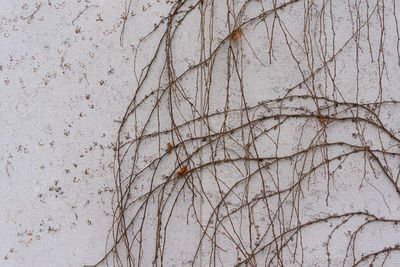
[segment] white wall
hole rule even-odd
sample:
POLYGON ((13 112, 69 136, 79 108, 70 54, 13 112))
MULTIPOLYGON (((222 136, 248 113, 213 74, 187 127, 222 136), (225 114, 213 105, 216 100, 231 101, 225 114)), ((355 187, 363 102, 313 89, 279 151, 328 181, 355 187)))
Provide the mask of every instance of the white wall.
MULTIPOLYGON (((104 255, 108 231, 112 222, 112 197, 115 189, 113 172, 114 148, 120 122, 137 86, 134 74, 134 65, 138 74, 152 56, 164 30, 165 24, 144 42, 134 63, 135 52, 140 38, 151 31, 160 18, 167 15, 173 3, 166 1, 140 1, 132 4, 122 46, 120 36, 123 23, 124 2, 99 0, 49 1, 0 0, 0 204, 0 266, 79 266, 94 264, 104 255)), ((343 163, 330 185, 330 206, 326 206, 327 175, 322 169, 303 183, 302 223, 329 215, 367 210, 378 217, 400 220, 400 196, 381 170, 374 174, 372 168, 364 167, 365 157, 361 154, 343 163)), ((275 60, 270 63, 264 22, 243 27, 243 35, 231 45, 242 58, 247 106, 257 105, 260 101, 282 97, 288 89, 302 81, 302 76, 289 51, 282 31, 276 25, 274 41, 275 60)), ((359 87, 358 100, 355 93, 357 86, 356 45, 352 38, 352 22, 347 1, 334 1, 336 50, 345 47, 337 57, 337 86, 347 101, 363 103, 376 100, 379 95, 379 67, 383 60, 379 55, 381 25, 376 14, 371 19, 370 36, 374 61, 371 62, 366 27, 361 31, 359 55, 359 87)), ((188 266, 199 238, 198 226, 194 223, 186 226, 186 200, 180 198, 174 221, 169 229, 171 242, 165 253, 164 266, 188 266)), ((400 76, 397 49, 398 39, 392 1, 385 1, 384 68, 382 86, 383 100, 400 100, 400 76)), ((177 76, 199 60, 199 14, 197 10, 187 18, 176 34, 173 46, 177 76)), ((325 239, 342 218, 303 230, 304 266, 327 266, 325 239)), ((379 222, 365 229, 357 244, 356 257, 397 244, 400 234, 395 224, 379 222)), ((228 49, 226 44, 216 57, 213 86, 210 95, 209 112, 222 111, 225 105, 226 64, 228 49)), ((305 0, 278 11, 293 37, 301 43, 303 39, 305 0)), ((350 234, 367 218, 354 216, 332 239, 332 266, 341 265, 350 234)), ((302 123, 295 121, 281 127, 280 156, 295 152, 302 123)), ((360 143, 354 124, 334 124, 327 130, 330 142, 341 141, 360 143)), ((386 149, 399 154, 399 143, 384 134, 381 142, 376 129, 366 127, 366 143, 373 149, 386 149)), ((395 104, 382 107, 380 118, 386 127, 399 139, 400 107, 395 104)), ((226 23, 226 3, 216 3, 213 48, 228 34, 226 23)), ((156 88, 164 57, 162 49, 146 86, 139 95, 139 99, 156 88)), ((231 266, 243 259, 228 241, 220 245, 227 249, 218 265, 231 266)), ((211 199, 217 200, 219 196, 211 174, 204 169, 201 173, 205 190, 211 199)), ((145 248, 144 266, 151 266, 154 221, 149 223, 145 248)), ((190 99, 201 99, 195 92, 196 73, 190 73, 181 82, 190 99)), ((149 140, 140 153, 151 158, 170 141, 164 137, 160 148, 155 140, 149 140)), ((243 108, 240 87, 232 85, 230 108, 243 108)), ((219 176, 229 184, 239 175, 229 166, 221 166, 219 176)), ((280 171, 282 186, 290 184, 292 165, 282 165, 280 171)), ((249 2, 243 21, 261 12, 256 0, 249 2)), ((268 157, 274 146, 267 138, 258 144, 260 153, 268 157)), ((315 121, 305 128, 304 145, 321 126, 315 121)), ((169 128, 168 103, 160 104, 162 125, 169 128)), ((396 178, 399 169, 399 155, 395 154, 387 163, 396 178)), ((322 71, 316 80, 322 91, 331 92, 331 83, 325 87, 326 72, 322 71)), ((394 250, 386 261, 387 266, 400 266, 400 254, 394 250)), ((209 245, 204 244, 203 258, 196 261, 195 266, 208 266, 209 245)), ((138 111, 141 126, 154 102, 150 102, 138 111)), ((302 69, 307 69, 306 59, 292 39, 302 69)), ((239 112, 228 119, 231 127, 242 124, 239 112)), ((313 1, 312 14, 317 17, 324 1, 313 1)), ((195 201, 206 219, 212 207, 195 201)), ((263 207, 256 206, 254 211, 260 222, 265 214, 263 207)), ((133 125, 128 123, 122 133, 134 136, 133 125)), ((221 129, 222 120, 210 119, 213 129, 221 129)), ((312 103, 295 99, 293 105, 313 107, 312 103)), ((332 50, 332 33, 328 30, 327 46, 332 50)), ((173 158, 166 162, 166 173, 175 164, 173 158)), ((293 94, 308 94, 304 86, 295 90, 293 94)), ((260 190, 258 184, 249 184, 255 195, 260 190)), ((321 60, 315 51, 315 69, 320 66, 321 60)), ((298 266, 286 256, 285 266, 298 266)), ((182 104, 182 110, 191 115, 191 108, 182 104)), ((269 16, 265 22, 271 27, 274 16, 269 16)), ((370 13, 377 1, 368 1, 370 13)), ((360 11, 366 12, 365 0, 361 3, 360 11)), ((341 153, 341 149, 333 148, 329 154, 341 153)), ((264 265, 262 254, 258 260, 259 267, 264 265)), ((235 3, 235 9, 236 14, 242 3, 235 3)), ((208 149, 202 156, 205 161, 209 155, 208 149)), ((266 1, 265 10, 271 7, 270 1, 266 1)), ((150 131, 156 129, 158 125, 149 125, 150 131)), ((382 263, 384 255, 376 260, 382 263)), ((400 14, 399 3, 395 11, 400 14)), ((362 13, 362 25, 366 16, 362 13)), ((233 77, 232 84, 238 84, 233 77)), ((351 265, 352 259, 344 265, 351 265)))

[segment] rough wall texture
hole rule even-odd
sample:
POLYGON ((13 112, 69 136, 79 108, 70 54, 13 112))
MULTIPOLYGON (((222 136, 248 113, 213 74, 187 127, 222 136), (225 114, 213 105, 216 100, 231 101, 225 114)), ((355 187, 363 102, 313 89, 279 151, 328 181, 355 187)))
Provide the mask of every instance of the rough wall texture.
POLYGON ((394 1, 296 1, 263 17, 258 15, 281 5, 286 1, 181 1, 142 1, 132 2, 96 0, 56 1, 19 1, 0 0, 0 201, 0 266, 78 266, 96 264, 117 239, 120 254, 111 253, 107 262, 112 266, 134 264, 166 266, 231 266, 235 264, 301 266, 352 266, 365 256, 371 254, 359 265, 368 266, 376 254, 376 263, 400 267, 398 220, 400 215, 399 175, 400 99, 399 37, 396 12, 400 12, 394 1), (120 239, 126 229, 130 231, 125 241, 133 246, 130 259, 120 239), (156 56, 148 76, 143 77, 143 70, 156 52, 156 56), (128 154, 125 160, 114 161, 115 150, 128 154), (119 192, 112 203, 116 176, 119 192), (123 200, 133 204, 120 210, 123 200), (170 24, 162 18, 175 14, 170 24), (126 224, 132 223, 133 227, 121 225, 121 213, 126 224), (114 221, 114 232, 108 235, 114 221))
POLYGON ((110 226, 111 198, 113 192, 112 169, 113 149, 112 145, 118 126, 118 121, 131 93, 132 54, 130 48, 120 48, 119 35, 123 4, 117 1, 2 1, 0 3, 0 20, 1 44, 0 54, 1 98, 0 111, 1 128, 0 132, 1 152, 1 236, 0 247, 2 258, 1 266, 79 266, 96 261, 104 252, 107 230, 110 226))

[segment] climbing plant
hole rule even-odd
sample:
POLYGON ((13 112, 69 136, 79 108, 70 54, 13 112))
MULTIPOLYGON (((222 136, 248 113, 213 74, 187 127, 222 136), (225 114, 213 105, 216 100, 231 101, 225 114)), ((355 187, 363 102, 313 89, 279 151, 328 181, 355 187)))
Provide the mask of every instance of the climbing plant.
MULTIPOLYGON (((181 0, 171 1, 169 14, 161 18, 152 31, 140 38, 134 47, 133 76, 138 86, 132 89, 132 99, 123 116, 116 143, 114 168, 116 192, 113 199, 114 217, 104 258, 97 263, 115 266, 202 266, 335 266, 382 265, 399 256, 400 247, 395 238, 400 220, 396 207, 400 198, 399 176, 400 142, 399 122, 400 42, 397 15, 400 6, 396 1, 372 0, 242 0, 238 1, 181 0), (361 242, 370 236, 380 235, 380 231, 393 233, 380 239, 377 243, 361 242)), ((132 0, 126 0, 120 39, 134 32, 129 23, 132 10, 137 8, 132 0)))

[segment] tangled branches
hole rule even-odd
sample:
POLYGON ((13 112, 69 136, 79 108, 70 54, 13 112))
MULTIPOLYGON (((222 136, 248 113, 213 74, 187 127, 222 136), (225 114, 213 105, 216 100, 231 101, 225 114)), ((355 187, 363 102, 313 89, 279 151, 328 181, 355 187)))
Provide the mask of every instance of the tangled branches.
MULTIPOLYGON (((111 264, 115 266, 282 266, 354 266, 378 263, 383 265, 396 257, 400 248, 395 235, 400 218, 397 208, 400 198, 399 176, 400 141, 399 120, 399 102, 394 87, 400 78, 399 36, 396 0, 342 0, 241 1, 182 0, 174 2, 168 15, 162 18, 152 31, 141 39, 135 50, 135 73, 137 88, 123 118, 116 143, 115 172, 114 220, 105 257, 98 264, 111 264), (152 51, 153 55, 145 66, 139 66, 139 57, 152 51), (381 232, 392 233, 375 243, 365 242, 369 238, 376 238, 381 232), (362 201, 367 198, 371 199, 370 204, 362 201)), ((125 14, 129 14, 133 2, 127 1, 125 14)), ((124 15, 123 33, 129 26, 124 15)))

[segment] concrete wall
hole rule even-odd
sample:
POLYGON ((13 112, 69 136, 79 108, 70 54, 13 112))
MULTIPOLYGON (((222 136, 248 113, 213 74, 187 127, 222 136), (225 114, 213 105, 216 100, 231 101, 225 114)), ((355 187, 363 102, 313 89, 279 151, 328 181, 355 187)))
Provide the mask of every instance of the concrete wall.
MULTIPOLYGON (((109 248, 113 241, 108 232, 113 221, 112 201, 115 190, 113 167, 115 163, 129 173, 132 162, 114 162, 114 156, 118 132, 125 112, 142 78, 140 74, 155 52, 167 25, 163 24, 138 47, 139 40, 152 30, 161 17, 168 15, 175 1, 133 1, 128 14, 125 1, 87 0, 50 0, 46 1, 0 0, 0 201, 0 266, 79 266, 95 264, 105 253, 107 239, 109 248), (127 19, 122 41, 120 32, 124 26, 124 15, 127 19)), ((120 133, 121 143, 134 138, 148 118, 153 118, 144 134, 171 129, 171 109, 177 126, 197 116, 184 97, 192 100, 196 109, 204 115, 217 114, 206 122, 202 120, 180 131, 188 145, 189 155, 205 141, 188 139, 222 131, 223 113, 229 95, 229 110, 233 110, 225 124, 228 129, 234 129, 250 118, 239 110, 260 105, 249 113, 253 120, 269 114, 279 115, 279 106, 262 102, 290 95, 312 95, 307 88, 317 89, 316 95, 335 99, 340 102, 365 103, 387 100, 400 100, 400 81, 397 22, 392 1, 361 1, 359 7, 352 1, 333 1, 332 18, 335 22, 335 36, 329 26, 324 34, 319 30, 321 19, 329 25, 331 17, 328 1, 305 1, 301 0, 277 11, 291 36, 286 36, 273 12, 261 20, 243 26, 238 37, 231 37, 227 24, 226 1, 216 2, 214 7, 213 44, 205 33, 204 47, 215 49, 222 40, 227 40, 215 55, 212 72, 204 64, 179 80, 183 92, 174 103, 162 100, 159 104, 151 97, 136 111, 137 119, 128 118, 120 133), (235 55, 244 79, 232 76, 230 93, 226 91, 228 60, 235 55), (310 34, 306 44, 314 46, 313 59, 307 58, 304 37, 305 10, 310 11, 310 34), (201 72, 213 75, 212 87, 198 82, 201 72), (330 59, 333 50, 340 53, 325 69, 321 44, 326 45, 325 60, 330 59), (272 25, 274 25, 273 58, 269 52, 272 25), (313 80, 302 81, 312 74, 311 69, 318 70, 313 80), (158 107, 159 116, 149 115, 153 107, 158 107), (328 77, 328 72, 336 74, 335 83, 328 77), (327 2, 326 13, 320 12, 327 2), (293 46, 293 51, 288 50, 288 43, 293 46), (300 61, 297 65, 291 53, 300 61)), ((332 216, 340 216, 321 224, 317 223, 301 231, 302 249, 297 262, 290 257, 290 249, 282 254, 286 266, 327 266, 327 238, 340 222, 345 221, 331 238, 331 266, 341 266, 352 233, 366 221, 382 218, 362 229, 355 251, 344 265, 350 266, 367 254, 398 245, 400 235, 397 223, 400 213, 400 201, 397 182, 399 167, 400 109, 398 104, 390 103, 376 111, 385 128, 379 130, 367 123, 333 123, 326 129, 326 136, 314 144, 341 142, 392 153, 386 157, 375 151, 383 166, 367 152, 332 163, 331 169, 321 168, 301 182, 303 188, 290 196, 302 202, 297 224, 332 216)), ((201 235, 193 210, 201 212, 201 223, 206 224, 221 196, 215 177, 230 185, 258 167, 252 163, 240 163, 236 169, 230 164, 214 165, 217 169, 200 168, 199 172, 193 170, 214 156, 213 160, 225 158, 224 151, 232 156, 255 156, 254 148, 245 153, 245 139, 250 136, 249 129, 245 129, 225 143, 211 143, 190 162, 189 175, 197 174, 192 186, 203 187, 192 203, 189 185, 179 197, 168 230, 169 243, 165 246, 163 266, 190 266, 201 235)), ((322 129, 333 109, 317 115, 312 99, 295 98, 283 103, 289 108, 311 111, 312 122, 299 119, 282 124, 279 135, 274 131, 254 142, 259 157, 283 157, 309 145, 316 133, 322 129), (279 152, 274 143, 278 137, 280 143, 279 152)), ((175 33, 171 47, 177 76, 209 55, 209 50, 201 54, 201 8, 209 34, 209 1, 188 1, 181 10, 195 7, 175 33)), ((145 140, 138 153, 137 172, 160 154, 166 154, 170 141, 178 153, 167 156, 160 171, 156 173, 156 184, 162 184, 166 174, 182 183, 181 175, 176 173, 184 164, 178 163, 185 158, 178 137, 173 143, 170 135, 157 134, 156 138, 145 140)), ((254 218, 249 228, 249 216, 244 209, 224 231, 230 234, 237 225, 244 247, 252 247, 249 237, 265 230, 269 223, 264 205, 253 203, 254 218)), ((212 262, 212 242, 205 241, 194 265, 232 266, 245 258, 233 243, 221 236, 219 259, 212 262)), ((166 62, 164 42, 137 100, 146 99, 149 94, 169 83, 162 66, 166 62)), ((158 195, 154 195, 148 211, 149 220, 145 226, 143 266, 150 266, 154 259, 154 247, 158 195)), ((280 179, 281 188, 288 187, 301 172, 291 160, 272 167, 271 178, 266 178, 265 190, 276 191, 276 179, 280 179)), ((245 22, 260 13, 262 1, 250 1, 243 15, 239 12, 243 1, 229 3, 232 13, 241 18, 238 23, 245 22)), ((258 176, 234 194, 255 199, 262 190, 258 176)), ((334 146, 329 151, 315 150, 310 155, 316 163, 347 152, 334 146)), ((147 193, 151 170, 132 185, 133 198, 147 193)), ((283 221, 294 215, 290 202, 279 208, 280 199, 271 198, 270 203, 283 221)), ((385 261, 386 266, 400 266, 400 254, 394 248, 385 261)), ((256 132, 276 125, 273 119, 256 125, 256 132)), ((232 198, 227 205, 231 208, 240 206, 244 198, 232 198)), ((258 266, 264 266, 266 256, 263 252, 256 255, 258 266)), ((382 263, 388 253, 380 253, 375 262, 382 263)), ((265 11, 273 8, 271 1, 264 1, 265 11)), ((285 222, 284 227, 292 227, 297 223, 285 222)), ((396 12, 400 15, 400 3, 396 3, 396 12)), ((109 265, 117 266, 111 255, 109 265)), ((360 264, 367 267, 372 258, 360 264)), ((234 15, 229 22, 234 30, 234 15)), ((312 160, 303 162, 308 169, 312 160)), ((353 114, 342 112, 338 117, 353 114)), ((136 153, 128 150, 129 157, 136 153)), ((155 262, 162 265, 159 257, 155 262)))

